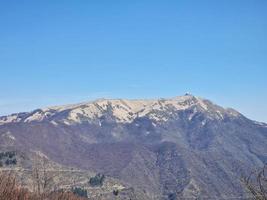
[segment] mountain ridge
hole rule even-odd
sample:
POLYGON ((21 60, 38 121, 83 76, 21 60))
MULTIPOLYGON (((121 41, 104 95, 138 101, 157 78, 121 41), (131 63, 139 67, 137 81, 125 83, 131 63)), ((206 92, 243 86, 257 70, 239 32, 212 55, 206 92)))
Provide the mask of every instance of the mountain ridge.
POLYGON ((172 98, 142 101, 143 100, 100 100, 79 104, 72 107, 57 107, 46 109, 40 109, 27 113, 21 113, 8 117, 1 117, 0 132, 0 150, 11 149, 29 154, 33 152, 40 152, 52 161, 66 167, 72 167, 97 173, 101 173, 127 184, 142 197, 138 200, 145 199, 169 200, 178 199, 222 199, 226 197, 247 198, 247 194, 240 181, 240 177, 254 168, 260 167, 267 162, 267 126, 263 123, 252 121, 233 109, 226 109, 207 100, 189 95, 172 98))
MULTIPOLYGON (((153 109, 159 110, 159 106, 163 106, 160 104, 164 104, 164 106, 175 105, 177 110, 181 110, 186 109, 193 105, 198 105, 207 111, 207 105, 217 107, 218 115, 222 111, 232 115, 242 115, 232 108, 226 108, 220 107, 214 104, 209 100, 198 97, 191 95, 187 94, 183 96, 179 96, 171 98, 147 99, 107 99, 103 98, 81 103, 64 105, 60 106, 51 106, 49 107, 36 109, 32 111, 28 112, 14 113, 10 115, 0 116, 0 124, 12 122, 28 121, 41 121, 47 117, 45 113, 52 114, 58 112, 68 112, 66 111, 81 109, 92 106, 92 105, 96 106, 98 110, 104 109, 108 109, 102 106, 106 107, 109 105, 119 106, 117 105, 122 104, 122 109, 129 109, 125 111, 128 112, 128 116, 119 116, 127 113, 122 113, 122 110, 117 109, 118 112, 116 113, 113 112, 117 118, 123 121, 127 122, 127 118, 126 120, 125 117, 129 117, 129 113, 135 114, 139 113, 144 109, 151 109, 145 112, 149 112, 153 109), (39 112, 42 112, 37 116, 32 116, 39 112)), ((94 114, 99 114, 99 113, 91 113, 94 114)), ((96 110, 95 110, 95 112, 100 112, 96 110)), ((89 118, 93 116, 87 116, 89 118)))

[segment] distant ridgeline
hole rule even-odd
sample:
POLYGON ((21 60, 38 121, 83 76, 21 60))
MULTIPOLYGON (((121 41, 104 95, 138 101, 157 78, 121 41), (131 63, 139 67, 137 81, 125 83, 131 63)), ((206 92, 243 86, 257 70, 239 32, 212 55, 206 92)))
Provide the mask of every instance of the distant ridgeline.
POLYGON ((0 152, 0 167, 9 166, 15 165, 17 164, 16 153, 15 151, 9 151, 5 152, 0 152))
POLYGON ((22 176, 25 185, 32 182, 25 179, 35 178, 29 172, 31 168, 42 171, 47 175, 46 165, 51 169, 60 169, 61 173, 51 170, 45 179, 59 175, 55 179, 55 184, 62 180, 69 189, 73 186, 73 193, 82 196, 90 195, 102 195, 100 199, 115 199, 116 196, 134 200, 185 199, 248 199, 247 189, 240 180, 241 177, 263 166, 267 161, 267 124, 249 119, 234 109, 222 107, 206 99, 187 94, 183 96, 161 99, 100 99, 83 103, 38 109, 28 113, 17 113, 12 115, 0 117, 0 160, 2 168, 10 172, 12 168, 25 167, 26 171, 12 170, 22 176), (53 161, 47 163, 40 158, 44 158, 53 161), (69 170, 71 166, 74 170, 69 170))

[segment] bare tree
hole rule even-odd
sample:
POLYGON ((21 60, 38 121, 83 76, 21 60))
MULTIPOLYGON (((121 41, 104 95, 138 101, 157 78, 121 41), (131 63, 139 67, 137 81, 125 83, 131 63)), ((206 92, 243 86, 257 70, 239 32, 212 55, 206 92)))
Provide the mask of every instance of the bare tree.
POLYGON ((56 185, 54 181, 55 177, 57 176, 56 172, 49 169, 49 160, 44 157, 40 158, 42 159, 35 159, 33 166, 32 172, 33 184, 33 188, 35 192, 39 195, 40 195, 43 193, 45 193, 53 191, 57 189, 56 185))
MULTIPOLYGON (((79 197, 69 191, 55 191, 45 192, 41 194, 39 194, 32 192, 18 184, 14 175, 10 173, 4 173, 0 171, 0 200, 86 200, 86 198, 79 197)), ((40 185, 40 191, 43 187, 43 183, 41 184, 40 185)), ((41 180, 40 180, 40 184, 43 181, 41 180)))
POLYGON ((267 200, 267 164, 265 164, 263 168, 259 170, 254 171, 249 174, 250 175, 243 178, 242 177, 242 181, 246 187, 246 188, 251 195, 254 200, 267 200))
POLYGON ((9 172, 10 173, 6 173, 0 172, 0 200, 34 200, 32 199, 31 199, 29 191, 26 189, 18 186, 18 184, 14 175, 9 172))
POLYGON ((13 177, 10 173, 8 175, 3 173, 1 173, 0 176, 0 200, 4 200, 8 198, 9 196, 13 195, 13 191, 15 190, 16 183, 14 175, 13 177))

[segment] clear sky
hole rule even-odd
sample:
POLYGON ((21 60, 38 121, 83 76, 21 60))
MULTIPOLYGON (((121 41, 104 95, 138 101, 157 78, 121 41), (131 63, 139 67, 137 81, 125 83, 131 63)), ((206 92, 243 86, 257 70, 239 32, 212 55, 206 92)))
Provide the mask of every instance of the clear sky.
POLYGON ((120 0, 48 0, 44 1, 32 0, 0 0, 0 115, 23 111, 28 111, 40 107, 84 101, 102 97, 111 98, 143 98, 170 97, 182 95, 187 92, 207 98, 225 107, 233 107, 252 119, 267 122, 267 0, 120 0))

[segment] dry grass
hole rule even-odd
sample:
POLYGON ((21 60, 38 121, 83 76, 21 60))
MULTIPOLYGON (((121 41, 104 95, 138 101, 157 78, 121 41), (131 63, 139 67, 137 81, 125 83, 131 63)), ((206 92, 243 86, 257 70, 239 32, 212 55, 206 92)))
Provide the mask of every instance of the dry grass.
POLYGON ((27 189, 20 186, 17 182, 15 177, 11 174, 0 173, 0 200, 85 200, 85 198, 82 198, 75 195, 71 192, 67 191, 52 191, 40 194, 32 192, 31 192, 27 189))
POLYGON ((251 172, 251 174, 250 175, 243 178, 242 181, 245 185, 246 188, 250 194, 253 200, 267 200, 267 164, 265 164, 265 165, 262 169, 251 172))

